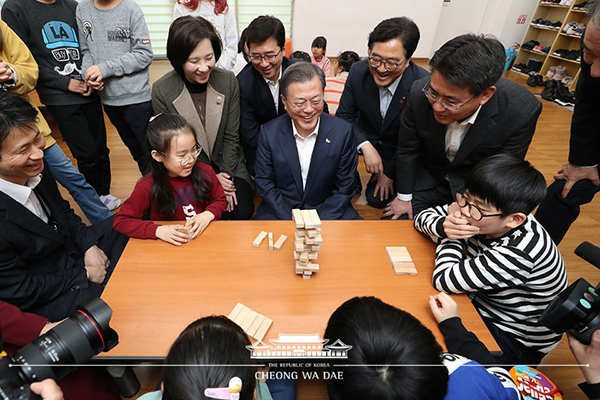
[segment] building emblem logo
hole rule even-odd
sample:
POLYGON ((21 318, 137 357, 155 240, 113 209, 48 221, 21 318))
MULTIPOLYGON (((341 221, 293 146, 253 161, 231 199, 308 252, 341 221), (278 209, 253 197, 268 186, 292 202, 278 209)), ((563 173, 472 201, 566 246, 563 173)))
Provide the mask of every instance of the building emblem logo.
POLYGON ((292 358, 347 359, 348 353, 352 346, 347 345, 340 340, 337 340, 331 344, 327 345, 328 339, 320 338, 318 333, 312 334, 280 334, 278 338, 268 340, 272 344, 267 344, 260 340, 256 341, 253 345, 246 346, 251 353, 251 358, 264 359, 288 359, 292 358))

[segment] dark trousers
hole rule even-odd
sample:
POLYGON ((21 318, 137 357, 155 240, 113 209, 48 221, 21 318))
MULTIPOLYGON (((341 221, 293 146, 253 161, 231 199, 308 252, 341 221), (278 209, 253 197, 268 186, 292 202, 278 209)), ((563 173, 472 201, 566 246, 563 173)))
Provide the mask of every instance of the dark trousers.
POLYGON ((224 214, 231 220, 247 220, 251 219, 254 213, 253 192, 250 184, 243 179, 234 176, 234 182, 236 190, 236 194, 238 203, 233 210, 224 214))
POLYGON ((141 173, 143 176, 147 171, 147 158, 146 143, 147 137, 146 132, 149 120, 153 114, 153 109, 151 100, 143 103, 121 106, 114 106, 104 105, 104 110, 112 123, 116 128, 123 142, 127 147, 136 162, 141 173))
POLYGON ((99 100, 87 104, 60 106, 46 106, 59 128, 64 139, 76 160, 80 171, 85 177, 87 181, 96 191, 100 195, 106 195, 110 193, 111 174, 110 167, 109 150, 106 143, 106 131, 101 104, 99 100))
MULTIPOLYGON (((413 218, 422 211, 428 208, 452 203, 456 200, 455 196, 451 189, 450 184, 445 178, 444 180, 432 188, 426 190, 416 191, 413 194, 412 206, 413 218)), ((408 219, 407 215, 403 215, 399 219, 408 219)), ((381 219, 389 219, 392 217, 385 217, 381 219)))
POLYGON ((368 204, 372 207, 379 209, 385 208, 390 202, 394 200, 395 195, 395 191, 393 191, 392 195, 386 199, 382 200, 381 201, 379 192, 376 197, 374 193, 377 180, 378 179, 374 178, 369 181, 365 189, 365 196, 368 204))
POLYGON ((562 180, 557 180, 548 187, 546 198, 540 205, 534 217, 542 224, 557 246, 562 240, 573 222, 578 218, 580 211, 580 206, 591 202, 595 194, 600 191, 600 186, 595 186, 588 180, 582 180, 577 182, 572 188, 566 198, 562 198, 561 193, 564 187, 566 181, 562 180))
MULTIPOLYGON (((106 255, 110 261, 107 271, 106 278, 102 284, 98 284, 90 282, 88 287, 64 293, 53 301, 42 306, 30 311, 36 314, 46 317, 51 321, 58 321, 72 314, 80 304, 90 299, 100 297, 109 280, 124 249, 127 243, 129 238, 113 229, 113 216, 90 228, 102 235, 99 240, 97 245, 106 255)), ((84 268, 83 255, 81 257, 81 268, 84 268)))
POLYGON ((501 330, 488 319, 482 316, 482 319, 498 345, 502 352, 502 356, 497 356, 497 364, 504 364, 512 366, 517 365, 528 365, 534 367, 538 366, 545 354, 527 347, 516 340, 509 334, 501 330))

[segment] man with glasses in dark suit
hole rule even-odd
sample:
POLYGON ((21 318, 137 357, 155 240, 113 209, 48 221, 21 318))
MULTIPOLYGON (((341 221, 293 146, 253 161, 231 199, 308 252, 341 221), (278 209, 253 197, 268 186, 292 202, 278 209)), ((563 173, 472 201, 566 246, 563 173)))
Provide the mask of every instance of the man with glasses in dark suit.
POLYGON ((404 215, 411 219, 424 209, 453 202, 455 192, 464 187, 465 177, 477 162, 491 155, 502 153, 511 153, 524 158, 533 136, 542 107, 541 103, 523 86, 502 78, 505 62, 505 49, 497 39, 481 35, 465 34, 448 41, 434 54, 429 63, 432 73, 430 77, 415 82, 408 97, 408 104, 403 113, 397 146, 395 197, 385 208, 384 217, 396 219, 404 215))
POLYGON ((336 115, 352 124, 357 148, 362 152, 367 172, 371 174, 371 178, 366 188, 365 193, 368 204, 377 208, 384 208, 394 197, 394 182, 396 174, 396 150, 401 114, 405 107, 409 90, 414 82, 429 75, 427 71, 415 64, 410 60, 418 44, 420 36, 419 29, 413 21, 405 17, 398 17, 385 20, 378 24, 368 38, 368 59, 355 63, 350 70, 336 115))

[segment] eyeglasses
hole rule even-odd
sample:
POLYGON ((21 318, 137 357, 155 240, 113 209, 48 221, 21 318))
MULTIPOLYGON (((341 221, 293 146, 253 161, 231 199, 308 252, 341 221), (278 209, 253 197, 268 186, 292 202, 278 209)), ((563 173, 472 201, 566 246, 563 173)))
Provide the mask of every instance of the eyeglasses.
POLYGON ((169 158, 171 158, 177 161, 184 167, 196 161, 202 150, 199 145, 196 145, 193 150, 192 153, 181 157, 172 157, 164 153, 160 153, 169 158))
POLYGON ((267 62, 271 62, 282 52, 281 48, 277 53, 273 54, 267 54, 263 55, 253 54, 248 55, 249 59, 254 62, 259 62, 259 64, 262 60, 266 60, 267 62))
POLYGON ((324 97, 320 96, 317 98, 313 99, 309 101, 303 101, 292 103, 290 103, 293 107, 299 110, 301 110, 305 109, 308 104, 310 103, 313 108, 319 108, 323 103, 323 98, 324 97))
POLYGON ((369 57, 370 63, 370 65, 374 68, 378 68, 383 64, 385 69, 389 72, 393 72, 394 71, 400 66, 407 61, 406 59, 400 62, 392 61, 389 60, 385 61, 377 57, 369 57))
POLYGON ((481 221, 482 219, 488 217, 501 216, 505 215, 503 213, 491 214, 487 214, 482 211, 479 207, 473 204, 468 202, 467 198, 465 196, 461 191, 457 191, 456 194, 457 204, 462 208, 469 206, 468 210, 471 217, 472 218, 477 221, 481 221))
POLYGON ((430 83, 427 83, 422 89, 422 91, 427 98, 434 103, 438 102, 445 108, 451 111, 457 111, 476 97, 478 95, 475 95, 468 100, 462 104, 458 105, 455 104, 442 99, 430 92, 431 90, 430 83))

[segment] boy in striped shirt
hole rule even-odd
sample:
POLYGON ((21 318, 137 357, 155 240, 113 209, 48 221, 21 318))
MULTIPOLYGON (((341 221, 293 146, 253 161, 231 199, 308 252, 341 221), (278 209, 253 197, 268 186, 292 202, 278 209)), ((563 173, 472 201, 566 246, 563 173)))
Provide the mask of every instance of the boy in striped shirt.
POLYGON ((477 164, 465 181, 465 189, 456 193, 456 203, 426 209, 415 218, 415 229, 430 236, 437 244, 433 284, 437 290, 449 293, 467 293, 503 352, 498 360, 500 364, 526 364, 537 365, 545 355, 557 345, 562 336, 537 323, 538 318, 554 297, 567 287, 567 274, 562 257, 548 234, 530 213, 545 198, 546 186, 543 175, 527 162, 509 154, 499 154, 485 159, 477 164))

